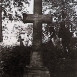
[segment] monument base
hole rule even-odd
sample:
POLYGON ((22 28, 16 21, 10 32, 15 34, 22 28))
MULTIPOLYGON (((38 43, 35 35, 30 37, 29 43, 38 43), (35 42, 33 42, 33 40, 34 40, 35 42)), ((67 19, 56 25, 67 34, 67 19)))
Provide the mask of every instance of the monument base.
POLYGON ((24 73, 25 73, 23 77, 50 77, 50 74, 47 68, 43 66, 42 59, 41 61, 41 56, 39 52, 40 51, 36 52, 33 52, 31 57, 30 66, 26 67, 28 68, 27 71, 27 75, 25 71, 24 73))
POLYGON ((50 74, 47 68, 45 67, 29 67, 28 72, 26 75, 25 73, 23 77, 50 77, 50 74))

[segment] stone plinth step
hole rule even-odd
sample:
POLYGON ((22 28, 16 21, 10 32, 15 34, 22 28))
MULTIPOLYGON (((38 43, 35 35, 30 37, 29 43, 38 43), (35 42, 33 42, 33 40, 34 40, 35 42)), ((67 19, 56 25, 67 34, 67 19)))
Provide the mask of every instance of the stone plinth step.
POLYGON ((28 74, 24 74, 24 77, 50 77, 50 74, 47 68, 43 67, 29 67, 28 72, 28 74))

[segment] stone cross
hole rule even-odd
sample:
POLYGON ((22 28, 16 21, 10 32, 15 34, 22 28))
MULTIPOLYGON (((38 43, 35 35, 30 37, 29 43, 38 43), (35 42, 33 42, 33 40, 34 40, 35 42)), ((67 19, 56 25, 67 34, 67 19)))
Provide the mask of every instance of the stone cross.
POLYGON ((33 23, 33 43, 34 49, 37 49, 35 50, 39 49, 40 45, 41 47, 42 37, 42 22, 45 23, 53 21, 51 19, 51 15, 42 15, 42 0, 34 0, 34 14, 23 14, 23 19, 24 23, 33 23))
POLYGON ((42 23, 46 23, 50 22, 48 23, 52 22, 52 18, 51 15, 46 14, 48 15, 43 15, 42 12, 42 0, 34 0, 34 14, 23 14, 23 22, 26 23, 33 23, 33 50, 30 63, 31 70, 30 68, 31 73, 30 71, 28 75, 30 77, 50 77, 49 71, 47 69, 43 68, 40 67, 43 67, 43 65, 41 57, 41 53, 42 39, 42 23))
POLYGON ((24 12, 23 17, 23 22, 26 23, 33 23, 33 52, 31 60, 32 58, 31 63, 31 65, 34 66, 41 66, 42 63, 40 59, 40 55, 39 54, 41 50, 39 49, 41 49, 42 41, 42 23, 48 23, 52 22, 52 18, 50 14, 43 15, 42 12, 42 0, 34 0, 34 14, 25 14, 24 12))

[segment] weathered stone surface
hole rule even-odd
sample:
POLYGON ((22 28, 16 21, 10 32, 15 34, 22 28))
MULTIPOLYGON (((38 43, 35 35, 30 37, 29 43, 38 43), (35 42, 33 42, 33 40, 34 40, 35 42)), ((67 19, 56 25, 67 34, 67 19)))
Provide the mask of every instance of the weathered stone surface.
POLYGON ((48 69, 44 67, 39 67, 41 68, 35 67, 30 67, 28 71, 30 72, 28 74, 24 74, 24 76, 22 77, 50 77, 50 74, 48 69))
POLYGON ((28 15, 24 13, 23 16, 23 22, 25 23, 29 22, 27 23, 32 23, 36 21, 40 21, 44 23, 48 23, 52 21, 52 15, 47 15, 49 14, 44 15, 40 14, 41 15, 36 14, 32 15, 34 14, 30 14, 28 15))
POLYGON ((31 63, 30 66, 33 67, 42 67, 43 64, 42 63, 41 57, 39 53, 40 52, 33 52, 32 55, 31 59, 31 63))
POLYGON ((26 23, 31 23, 29 22, 33 23, 33 51, 31 55, 31 60, 30 65, 28 69, 28 73, 26 76, 24 73, 24 77, 50 77, 50 76, 49 72, 47 68, 43 67, 43 65, 40 52, 41 52, 42 38, 42 23, 46 22, 44 23, 52 22, 51 15, 42 15, 42 0, 34 0, 34 14, 32 15, 33 14, 28 15, 30 14, 23 14, 23 22, 26 23))

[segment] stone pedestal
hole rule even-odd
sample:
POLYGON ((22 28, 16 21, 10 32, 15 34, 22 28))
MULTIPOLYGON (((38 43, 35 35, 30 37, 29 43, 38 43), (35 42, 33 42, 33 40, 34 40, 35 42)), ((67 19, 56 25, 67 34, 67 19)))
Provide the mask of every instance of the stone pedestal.
POLYGON ((50 75, 49 70, 45 67, 43 67, 43 65, 40 54, 37 52, 33 52, 31 59, 31 62, 29 67, 28 68, 28 74, 24 74, 24 77, 50 77, 50 75))
POLYGON ((38 67, 40 68, 36 67, 35 68, 33 67, 32 67, 28 69, 28 74, 24 74, 24 77, 50 77, 50 74, 47 68, 43 67, 38 67))

